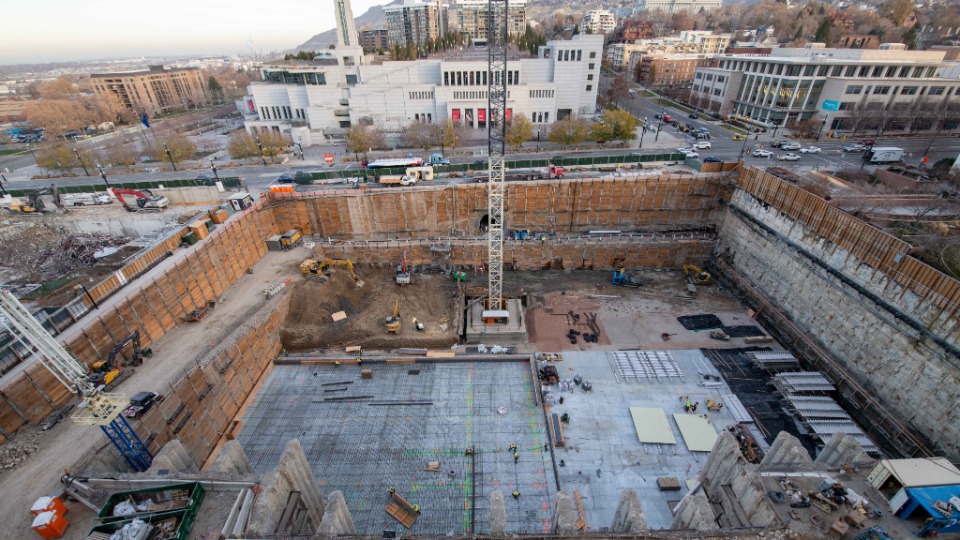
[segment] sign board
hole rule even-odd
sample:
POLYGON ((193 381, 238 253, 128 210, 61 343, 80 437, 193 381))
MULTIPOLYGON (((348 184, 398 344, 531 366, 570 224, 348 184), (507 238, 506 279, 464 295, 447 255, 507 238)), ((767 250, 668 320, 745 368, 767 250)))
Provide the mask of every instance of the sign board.
POLYGON ((825 111, 838 111, 840 106, 840 102, 833 100, 824 100, 821 107, 825 111))
POLYGON ((325 152, 324 157, 326 163, 331 164, 334 162, 334 157, 333 153, 326 153, 325 152))

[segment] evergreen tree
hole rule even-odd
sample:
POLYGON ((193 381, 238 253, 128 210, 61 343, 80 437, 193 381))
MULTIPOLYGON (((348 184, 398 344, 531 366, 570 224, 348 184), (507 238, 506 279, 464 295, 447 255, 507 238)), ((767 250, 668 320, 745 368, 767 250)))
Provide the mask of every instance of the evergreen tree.
POLYGON ((832 43, 831 34, 831 24, 829 19, 823 18, 815 33, 814 42, 823 43, 828 47, 830 47, 832 43))

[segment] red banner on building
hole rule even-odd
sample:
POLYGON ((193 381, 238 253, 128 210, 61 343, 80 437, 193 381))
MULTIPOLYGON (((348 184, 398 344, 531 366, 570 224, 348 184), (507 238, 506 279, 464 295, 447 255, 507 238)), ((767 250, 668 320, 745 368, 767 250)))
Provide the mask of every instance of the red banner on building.
POLYGON ((510 123, 512 119, 512 109, 506 109, 505 114, 505 122, 510 123))
POLYGON ((477 114, 478 122, 485 122, 486 120, 486 109, 478 109, 477 114))
POLYGON ((453 109, 452 112, 452 120, 457 123, 461 122, 460 121, 461 113, 460 114, 460 109, 453 109))
POLYGON ((247 100, 247 104, 248 108, 251 113, 256 112, 255 105, 253 100, 247 100))

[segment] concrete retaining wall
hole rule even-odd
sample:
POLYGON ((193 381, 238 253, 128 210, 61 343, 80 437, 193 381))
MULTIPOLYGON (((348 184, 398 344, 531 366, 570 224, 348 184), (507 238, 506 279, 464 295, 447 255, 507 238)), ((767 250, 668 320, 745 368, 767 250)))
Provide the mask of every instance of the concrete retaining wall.
POLYGON ((960 363, 955 353, 960 329, 953 295, 959 285, 906 256, 909 247, 860 222, 848 224, 849 216, 832 219, 833 209, 817 216, 789 215, 792 211, 813 213, 815 208, 792 207, 791 186, 781 187, 764 178, 772 186, 762 199, 745 190, 738 190, 731 199, 731 211, 724 219, 715 255, 749 282, 749 286, 785 315, 824 351, 839 371, 828 374, 837 379, 854 406, 865 409, 872 419, 868 427, 908 453, 930 453, 921 440, 912 438, 898 423, 903 422, 934 443, 951 459, 960 459, 960 427, 949 404, 960 401, 960 363), (846 372, 854 380, 845 385, 846 372))
POLYGON ((167 197, 171 205, 196 205, 213 204, 218 205, 223 203, 219 192, 216 187, 210 186, 166 188, 154 190, 156 195, 162 195, 167 197))

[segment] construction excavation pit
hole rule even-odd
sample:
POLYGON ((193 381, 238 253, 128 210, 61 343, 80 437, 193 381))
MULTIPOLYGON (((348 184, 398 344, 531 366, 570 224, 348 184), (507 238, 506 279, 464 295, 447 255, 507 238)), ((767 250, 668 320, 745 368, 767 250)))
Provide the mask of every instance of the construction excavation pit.
POLYGON ((467 183, 271 194, 220 217, 213 228, 192 220, 114 264, 99 283, 73 293, 45 320, 34 314, 49 307, 10 287, 2 293, 4 370, 0 386, 0 512, 6 523, 0 538, 29 537, 38 498, 54 496, 67 508, 65 538, 105 538, 137 520, 181 538, 377 537, 562 537, 624 535, 633 538, 898 539, 955 531, 950 497, 960 497, 960 430, 951 408, 934 405, 960 401, 958 378, 960 283, 909 256, 912 246, 833 207, 829 202, 759 169, 738 172, 512 182, 505 195, 502 304, 492 306, 488 241, 478 226, 487 218, 487 186, 467 183), (122 381, 107 391, 126 395, 108 415, 87 414, 108 373, 122 381), (65 370, 52 373, 40 358, 65 370))

